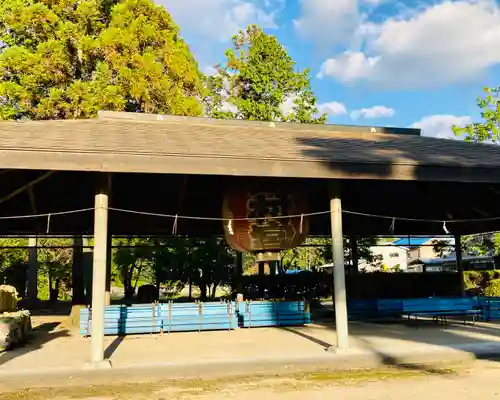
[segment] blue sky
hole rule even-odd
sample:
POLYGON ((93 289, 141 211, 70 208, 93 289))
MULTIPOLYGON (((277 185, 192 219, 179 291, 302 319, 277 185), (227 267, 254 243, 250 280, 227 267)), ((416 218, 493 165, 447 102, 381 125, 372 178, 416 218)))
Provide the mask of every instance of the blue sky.
POLYGON ((330 123, 412 127, 421 127, 425 136, 452 137, 451 124, 461 124, 480 119, 476 99, 483 87, 500 85, 499 81, 493 78, 500 73, 500 6, 496 0, 414 1, 370 0, 156 0, 170 11, 196 56, 201 68, 206 71, 223 57, 224 50, 229 46, 231 37, 240 28, 255 22, 280 39, 296 62, 299 69, 310 68, 313 87, 322 110, 329 113, 330 123))

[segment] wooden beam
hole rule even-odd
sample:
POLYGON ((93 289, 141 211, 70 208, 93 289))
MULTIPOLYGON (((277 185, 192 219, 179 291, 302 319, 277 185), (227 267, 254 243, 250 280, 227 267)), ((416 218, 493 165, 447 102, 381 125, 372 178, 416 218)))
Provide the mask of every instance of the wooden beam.
POLYGON ((295 178, 371 180, 430 181, 447 182, 500 183, 500 176, 495 168, 466 167, 439 167, 384 163, 365 164, 331 163, 319 160, 296 160, 256 158, 222 157, 196 157, 180 155, 126 154, 66 152, 30 152, 11 150, 0 150, 0 168, 39 170, 39 169, 59 171, 83 171, 129 173, 143 173, 233 176, 295 178))
POLYGON ((55 171, 48 171, 37 178, 31 181, 25 185, 15 190, 8 195, 0 199, 0 204, 1 204, 7 201, 28 190, 30 190, 30 188, 46 179, 55 173, 55 171))

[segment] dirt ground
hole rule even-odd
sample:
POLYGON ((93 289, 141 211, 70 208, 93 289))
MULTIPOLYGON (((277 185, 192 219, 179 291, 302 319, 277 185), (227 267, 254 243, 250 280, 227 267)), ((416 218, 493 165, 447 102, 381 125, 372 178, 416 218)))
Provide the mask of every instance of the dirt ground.
MULTIPOLYGON (((201 373, 187 374, 175 369, 184 379, 174 379, 160 370, 146 376, 131 372, 111 377, 77 378, 56 382, 50 376, 44 377, 30 389, 19 390, 27 386, 24 378, 15 384, 12 377, 0 381, 0 400, 11 400, 224 400, 228 399, 251 400, 255 398, 283 400, 310 400, 332 398, 347 400, 404 400, 408 399, 442 400, 444 396, 455 400, 500 399, 500 388, 497 383, 500 372, 500 361, 474 361, 463 365, 450 365, 446 367, 400 366, 387 367, 379 370, 342 372, 317 368, 301 372, 292 368, 285 370, 269 366, 264 373, 243 376, 227 375, 222 379, 211 376, 209 367, 199 364, 195 369, 201 373), (206 377, 201 379, 187 376, 206 377)), ((162 337, 156 336, 127 337, 115 350, 112 359, 117 364, 139 359, 139 353, 149 360, 185 360, 220 357, 247 359, 265 354, 277 357, 293 350, 295 355, 320 355, 326 358, 325 346, 335 342, 334 330, 327 325, 290 330, 264 329, 186 334, 162 337)), ((45 315, 33 317, 33 325, 37 328, 32 345, 0 355, 0 371, 55 365, 59 363, 68 368, 74 364, 80 368, 88 353, 88 343, 78 335, 67 321, 67 317, 45 315)), ((438 349, 451 343, 496 343, 500 341, 500 326, 490 324, 473 328, 460 326, 442 330, 434 327, 417 329, 391 325, 371 327, 353 325, 352 342, 359 347, 394 350, 412 348, 415 353, 429 349, 438 349)))
POLYGON ((213 380, 184 380, 129 382, 118 381, 96 386, 74 386, 69 383, 64 387, 27 390, 1 393, 2 400, 68 400, 72 399, 95 400, 223 400, 228 399, 249 400, 257 398, 283 400, 310 400, 330 398, 338 398, 344 400, 406 400, 412 399, 441 400, 445 397, 457 400, 486 400, 500 398, 500 389, 497 382, 500 371, 500 363, 489 361, 478 361, 471 367, 452 367, 436 369, 406 368, 393 368, 375 371, 332 372, 322 371, 310 373, 274 376, 235 377, 213 380))

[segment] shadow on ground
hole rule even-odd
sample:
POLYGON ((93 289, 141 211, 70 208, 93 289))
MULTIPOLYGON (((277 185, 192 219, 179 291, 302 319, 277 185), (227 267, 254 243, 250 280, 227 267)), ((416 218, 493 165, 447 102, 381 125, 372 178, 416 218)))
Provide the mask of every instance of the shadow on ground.
MULTIPOLYGON (((446 325, 439 324, 426 320, 410 323, 405 319, 393 319, 367 322, 351 321, 349 325, 351 341, 356 343, 356 347, 366 350, 376 355, 380 362, 386 366, 424 371, 428 373, 443 373, 442 369, 418 363, 408 362, 405 356, 399 356, 397 351, 411 353, 411 347, 420 344, 438 346, 446 348, 464 351, 477 359, 500 361, 500 324, 479 322, 473 326, 469 320, 466 325, 461 321, 451 321, 446 325), (394 340, 395 348, 389 348, 390 340, 394 340), (385 339, 389 340, 384 345, 382 344, 385 339)), ((334 316, 330 316, 326 319, 315 320, 313 325, 306 327, 287 327, 282 329, 317 344, 326 351, 335 350, 335 337, 329 334, 336 329, 332 320, 334 316)), ((432 348, 422 350, 417 348, 414 353, 418 355, 420 351, 432 351, 432 348)))
POLYGON ((12 360, 20 357, 34 351, 38 350, 49 342, 59 338, 69 336, 69 332, 65 329, 57 330, 61 322, 51 322, 49 323, 43 323, 33 329, 25 344, 19 346, 4 352, 0 354, 0 366, 5 364, 12 360))
POLYGON ((125 339, 125 335, 120 335, 115 338, 108 346, 105 350, 104 355, 105 358, 109 359, 113 355, 120 345, 125 339))

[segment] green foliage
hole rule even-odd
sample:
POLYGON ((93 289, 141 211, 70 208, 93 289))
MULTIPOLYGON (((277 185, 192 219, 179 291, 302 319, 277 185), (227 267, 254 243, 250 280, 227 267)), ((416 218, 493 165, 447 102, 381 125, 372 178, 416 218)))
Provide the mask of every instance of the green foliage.
POLYGON ((486 286, 484 291, 484 295, 490 297, 499 297, 500 295, 500 279, 493 279, 488 282, 486 286))
MULTIPOLYGON (((314 269, 319 266, 327 264, 332 262, 332 247, 330 238, 307 238, 301 246, 292 249, 281 251, 281 266, 285 271, 291 269, 314 269)), ((378 239, 375 237, 368 237, 366 238, 358 238, 358 261, 364 260, 372 264, 380 261, 381 256, 375 254, 371 251, 371 247, 377 244, 378 239)), ((255 257, 249 253, 244 253, 244 269, 247 274, 255 274, 255 257)), ((344 237, 344 257, 346 265, 352 264, 351 247, 350 239, 344 237)))
POLYGON ((329 239, 319 238, 308 238, 303 245, 314 245, 310 247, 303 246, 281 252, 281 258, 282 266, 285 270, 292 269, 310 269, 328 263, 327 258, 329 253, 331 255, 331 247, 329 239))
POLYGON ((72 272, 73 250, 70 246, 72 246, 72 240, 65 238, 42 238, 38 240, 39 248, 37 252, 38 264, 38 274, 39 278, 38 283, 40 289, 39 298, 54 301, 60 298, 66 301, 69 297, 69 292, 72 286, 72 272))
POLYGON ((131 298, 140 283, 150 283, 151 279, 145 279, 146 274, 150 278, 152 274, 152 256, 153 252, 151 247, 149 238, 121 238, 113 240, 113 245, 125 246, 114 250, 113 254, 112 275, 112 280, 122 284, 125 292, 125 298, 131 298))
POLYGON ((28 239, 24 238, 0 238, 0 275, 8 266, 21 263, 27 263, 29 254, 27 249, 19 248, 5 248, 7 247, 24 246, 28 246, 28 239))
MULTIPOLYGON (((493 248, 495 254, 499 254, 500 248, 500 233, 495 233, 493 234, 481 234, 462 236, 461 239, 461 248, 464 255, 479 256, 484 256, 489 254, 493 248)), ((454 252, 455 246, 450 244, 448 241, 436 239, 431 242, 434 251, 439 257, 443 257, 447 253, 454 252)))
MULTIPOLYGON (((361 238, 357 238, 358 261, 364 260, 369 264, 375 264, 379 263, 382 259, 380 255, 375 255, 370 248, 378 244, 379 240, 377 237, 365 237, 361 238)), ((350 240, 350 238, 344 237, 344 257, 346 264, 352 263, 352 246, 350 240)), ((324 256, 327 263, 331 262, 333 258, 332 251, 331 240, 327 238, 327 246, 325 247, 325 251, 324 256)))
MULTIPOLYGON (((490 296, 486 294, 488 286, 491 286, 491 282, 500 279, 500 271, 495 270, 491 271, 464 271, 464 280, 466 289, 470 292, 475 295, 483 295, 490 296)), ((490 291, 493 289, 489 289, 490 291)))
POLYGON ((316 105, 316 99, 310 87, 309 70, 298 72, 295 68, 295 63, 283 47, 274 36, 268 35, 259 27, 252 25, 238 33, 233 39, 233 49, 228 49, 225 54, 225 62, 217 66, 218 73, 214 76, 207 77, 207 85, 208 93, 204 101, 206 114, 215 118, 239 119, 265 121, 276 121, 310 123, 325 123, 327 114, 319 115, 316 105), (282 108, 285 103, 293 100, 293 109, 291 113, 284 113, 282 108))
POLYGON ((500 130, 500 87, 496 88, 489 88, 487 87, 483 89, 485 93, 484 97, 478 97, 477 104, 481 111, 481 116, 484 121, 480 123, 473 123, 469 124, 464 127, 453 126, 453 131, 457 136, 461 136, 465 135, 465 140, 473 142, 482 142, 487 141, 498 142, 500 130))
POLYGON ((192 262, 194 267, 191 272, 190 281, 200 288, 202 300, 209 298, 214 298, 216 293, 217 287, 223 284, 229 283, 235 267, 235 254, 223 240, 215 237, 211 237, 198 243, 194 248, 192 254, 192 262))
POLYGON ((114 244, 125 246, 115 250, 114 256, 113 277, 124 286, 126 297, 130 298, 140 284, 153 284, 165 288, 170 295, 175 296, 186 284, 191 284, 200 288, 202 298, 214 297, 218 286, 229 282, 234 266, 235 255, 221 239, 215 237, 201 241, 180 237, 173 237, 168 239, 150 238, 137 238, 115 239, 114 244))
MULTIPOLYGON (((281 259, 282 265, 285 270, 290 269, 310 269, 333 262, 331 238, 307 238, 303 246, 281 252, 281 259)), ((372 264, 380 261, 380 256, 375 254, 371 251, 371 247, 376 245, 379 240, 375 237, 357 238, 358 250, 358 261, 364 260, 368 263, 372 264)), ((352 247, 349 238, 344 237, 344 257, 346 265, 352 263, 352 247)))
POLYGON ((468 290, 475 290, 480 287, 483 279, 482 280, 482 275, 477 271, 464 271, 464 275, 465 289, 468 290))
POLYGON ((202 82, 198 67, 188 47, 179 35, 179 29, 163 6, 156 6, 152 0, 82 0, 77 2, 66 0, 3 0, 0 4, 0 50, 0 120, 25 118, 32 119, 65 119, 94 117, 99 110, 127 111, 184 115, 200 115, 202 110, 199 100, 202 92, 202 82))
MULTIPOLYGON (((71 239, 59 238, 39 238, 37 255, 38 261, 38 295, 41 300, 55 300, 59 298, 66 299, 68 298, 72 283, 71 267, 72 263, 73 252, 72 248, 62 248, 61 246, 71 246, 71 239)), ((23 281, 22 286, 26 285, 26 271, 29 254, 28 248, 15 248, 16 246, 23 247, 28 245, 28 238, 2 238, 0 241, 0 278, 3 273, 8 280, 12 279, 17 282, 23 281)), ((19 291, 24 294, 24 289, 19 291)))

